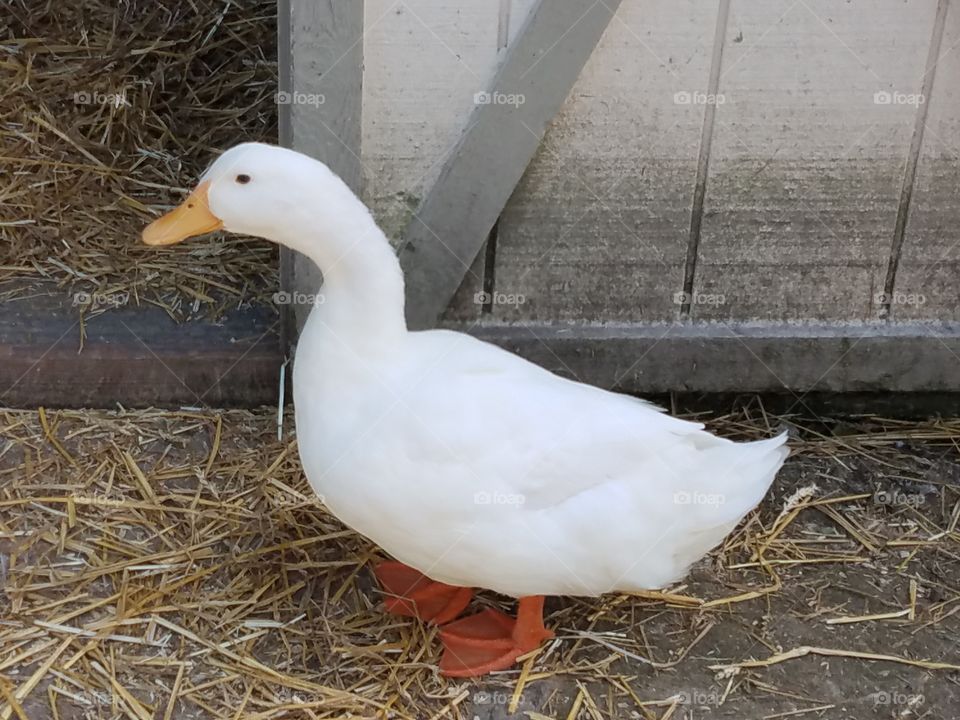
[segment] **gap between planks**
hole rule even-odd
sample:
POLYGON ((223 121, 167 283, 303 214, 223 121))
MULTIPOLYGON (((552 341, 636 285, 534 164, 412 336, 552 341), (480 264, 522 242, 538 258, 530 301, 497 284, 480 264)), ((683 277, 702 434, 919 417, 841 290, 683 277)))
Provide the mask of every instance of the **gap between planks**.
POLYGON ((932 31, 932 35, 921 88, 921 96, 925 101, 918 103, 913 133, 905 167, 893 237, 884 285, 884 298, 879 310, 880 319, 889 319, 898 268, 904 243, 913 193, 915 188, 916 178, 932 93, 944 35, 950 0, 939 0, 932 31))
MULTIPOLYGON (((683 301, 679 311, 681 319, 688 318, 690 314, 702 226, 705 198, 709 169, 709 163, 716 116, 716 103, 707 103, 705 106, 691 214, 689 237, 684 271, 683 292, 683 301)), ((717 17, 707 94, 716 97, 720 85, 723 53, 725 46, 731 0, 721 0, 717 17)))

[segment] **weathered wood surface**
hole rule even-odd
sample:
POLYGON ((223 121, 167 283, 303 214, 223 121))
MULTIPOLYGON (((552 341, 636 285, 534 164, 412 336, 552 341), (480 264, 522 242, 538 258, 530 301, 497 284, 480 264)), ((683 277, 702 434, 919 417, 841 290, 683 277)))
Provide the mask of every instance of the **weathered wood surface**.
MULTIPOLYGON (((474 106, 474 96, 489 85, 505 54, 506 45, 518 32, 535 0, 411 0, 400 5, 390 0, 366 0, 366 14, 364 98, 362 154, 367 176, 363 196, 386 234, 397 244, 415 209, 436 180, 444 162, 461 135, 474 106)), ((476 293, 482 290, 484 262, 482 253, 478 253, 446 315, 451 320, 479 318, 481 307, 473 301, 476 293)))
POLYGON ((482 88, 464 131, 440 172, 437 180, 406 226, 399 257, 407 276, 407 319, 413 327, 427 327, 435 324, 446 308, 538 146, 547 124, 559 109, 610 20, 621 0, 609 0, 586 7, 575 0, 543 0, 533 9, 521 33, 509 47, 507 55, 488 88, 482 88))
POLYGON ((580 76, 563 108, 551 124, 542 146, 501 218, 496 259, 496 290, 506 297, 524 295, 523 305, 496 304, 493 314, 500 320, 636 321, 675 318, 680 307, 675 301, 682 284, 704 106, 691 101, 694 93, 706 93, 718 4, 693 0, 625 0, 580 76))
MULTIPOLYGON (((277 0, 278 70, 278 92, 289 92, 293 90, 292 19, 291 0, 277 0)), ((290 291, 294 289, 294 279, 296 260, 295 253, 284 247, 279 247, 279 282, 281 291, 290 291)), ((284 351, 293 346, 297 332, 297 324, 294 310, 288 307, 281 310, 280 342, 284 351)), ((278 107, 278 144, 284 147, 292 147, 292 117, 288 108, 278 107)))
POLYGON ((559 374, 610 389, 644 393, 690 392, 711 393, 795 393, 799 401, 793 410, 803 411, 802 397, 805 392, 955 392, 960 386, 960 323, 898 324, 875 321, 868 323, 819 324, 747 323, 646 324, 631 326, 562 326, 546 323, 501 326, 485 325, 474 329, 473 334, 511 350, 559 374))
POLYGON ((249 407, 276 403, 282 354, 279 339, 279 318, 270 310, 262 307, 231 311, 218 323, 194 322, 177 325, 160 307, 127 305, 85 320, 82 352, 78 310, 68 297, 55 295, 6 302, 0 317, 0 406, 114 407, 118 404, 129 407, 170 406, 249 407))
MULTIPOLYGON (((363 160, 367 173, 364 198, 385 231, 392 239, 398 239, 429 188, 434 184, 444 163, 466 126, 474 106, 474 96, 488 87, 504 54, 498 47, 499 5, 492 0, 414 0, 400 4, 389 0, 366 0, 366 14, 363 134, 363 160)), ((512 10, 510 17, 511 28, 525 19, 512 10)))
MULTIPOLYGON (((444 319, 501 321, 642 322, 680 318, 678 299, 689 300, 692 319, 864 320, 882 317, 885 282, 901 198, 919 109, 908 97, 921 93, 937 8, 935 0, 831 1, 792 2, 625 0, 599 42, 499 219, 493 251, 454 260, 463 278, 444 319), (475 301, 492 280, 495 303, 485 308, 475 301), (705 192, 701 218, 694 207, 698 183, 705 192), (714 74, 721 104, 709 97, 714 74), (691 295, 683 295, 685 273, 692 280, 691 295)), ((416 0, 398 5, 386 0, 367 0, 363 148, 367 200, 390 235, 397 239, 434 183, 471 120, 476 92, 488 86, 534 4, 534 0, 416 0)), ((949 251, 956 182, 956 91, 940 81, 928 100, 930 138, 925 136, 894 297, 917 297, 911 273, 930 271, 933 293, 949 298, 954 267, 936 260, 949 251)), ((948 15, 942 77, 955 75, 956 9, 948 15)), ((931 308, 895 307, 893 317, 946 317, 931 308)), ((477 195, 485 195, 490 173, 476 172, 468 179, 477 195)), ((447 224, 453 234, 463 228, 464 215, 450 211, 447 224)), ((410 258, 410 284, 424 284, 410 258)), ((506 112, 497 125, 501 134, 511 119, 506 112)))
MULTIPOLYGON (((897 319, 957 320, 960 313, 955 279, 960 268, 960 85, 960 15, 953 0, 941 39, 936 82, 929 83, 923 109, 909 97, 923 92, 938 6, 945 11, 950 0, 765 1, 623 0, 498 220, 491 248, 458 259, 462 282, 444 318, 494 340, 550 367, 600 385, 641 392, 687 391, 939 392, 958 389, 959 326, 950 323, 902 324, 897 319), (894 276, 897 294, 925 296, 925 304, 892 304, 891 321, 884 321, 884 289, 899 217, 908 219, 894 276), (691 324, 663 324, 681 317, 685 274, 692 283, 691 324), (474 298, 492 283, 495 303, 484 307, 474 298), (909 179, 911 140, 917 150, 916 183, 909 179), (697 229, 696 189, 703 188, 703 212, 697 229)), ((492 83, 535 0, 409 0, 366 0, 362 142, 364 197, 390 236, 397 240, 444 172, 475 111, 474 95, 492 83)), ((492 173, 481 161, 463 181, 481 196, 492 173)), ((443 239, 470 225, 468 215, 450 211, 443 222, 443 239)), ((493 147, 506 131, 508 115, 486 141, 493 147)), ((407 258, 408 281, 428 287, 407 258)))
MULTIPOLYGON (((289 53, 281 53, 280 61, 289 61, 290 87, 281 89, 278 98, 286 144, 325 162, 358 194, 363 192, 363 169, 361 161, 361 122, 363 99, 364 3, 360 0, 345 2, 316 2, 312 0, 284 0, 288 7, 280 6, 280 29, 289 45, 289 53)), ((314 295, 320 287, 321 275, 314 263, 295 253, 292 262, 288 260, 291 286, 302 295, 314 295)), ((309 304, 296 304, 294 310, 298 326, 302 326, 310 309, 309 304)))
POLYGON ((941 40, 934 34, 934 51, 927 79, 932 79, 916 180, 912 194, 909 218, 893 291, 890 298, 892 319, 929 319, 960 320, 960 4, 955 0, 949 5, 943 0, 945 21, 941 40))
POLYGON ((719 89, 726 101, 718 108, 695 286, 707 301, 693 306, 691 316, 700 319, 867 319, 879 316, 875 295, 882 291, 910 140, 918 106, 905 102, 878 103, 876 93, 919 94, 936 4, 928 0, 879 0, 839 3, 828 0, 758 2, 733 0, 719 89))

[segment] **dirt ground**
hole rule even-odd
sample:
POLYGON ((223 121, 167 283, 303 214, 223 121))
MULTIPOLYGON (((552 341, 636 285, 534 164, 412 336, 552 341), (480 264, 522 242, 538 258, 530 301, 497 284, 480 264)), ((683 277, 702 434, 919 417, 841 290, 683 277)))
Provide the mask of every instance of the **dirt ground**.
MULTIPOLYGON (((913 423, 871 419, 807 423, 795 417, 794 452, 760 509, 668 595, 548 599, 547 622, 558 637, 517 669, 479 681, 449 681, 435 673, 440 648, 433 629, 382 614, 369 566, 379 553, 328 515, 302 479, 288 417, 284 439, 277 440, 275 410, 252 412, 0 412, 0 718, 343 718, 347 717, 701 720, 705 718, 901 718, 943 720, 960 717, 960 531, 960 421, 913 423)), ((712 425, 727 436, 760 436, 780 420, 718 417, 712 425)), ((482 592, 478 601, 513 609, 508 601, 482 592)))

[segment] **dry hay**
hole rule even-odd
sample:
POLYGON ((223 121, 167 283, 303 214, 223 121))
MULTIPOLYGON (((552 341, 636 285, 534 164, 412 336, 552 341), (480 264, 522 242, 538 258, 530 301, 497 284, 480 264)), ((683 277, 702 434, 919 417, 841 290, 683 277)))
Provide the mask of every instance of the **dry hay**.
POLYGON ((244 140, 276 140, 276 4, 270 0, 133 0, 129 2, 98 0, 70 3, 11 0, 0 14, 0 138, 0 298, 39 292, 99 294, 115 304, 162 298, 166 307, 185 300, 195 305, 212 304, 217 294, 241 302, 264 299, 278 285, 274 246, 231 237, 212 236, 171 252, 140 247, 139 230, 159 212, 177 201, 218 151, 244 140))
MULTIPOLYGON (((441 718, 503 717, 511 708, 527 713, 517 717, 663 720, 695 717, 690 705, 706 698, 723 717, 848 717, 826 693, 821 662, 845 663, 833 676, 851 678, 864 695, 898 688, 906 676, 927 705, 906 717, 945 718, 936 708, 956 692, 960 494, 958 488, 960 421, 913 424, 873 419, 835 428, 832 436, 807 427, 768 502, 680 585, 667 592, 549 600, 547 621, 559 636, 515 669, 477 683, 440 679, 435 629, 383 614, 368 568, 377 551, 326 513, 305 484, 292 439, 277 440, 273 411, 88 412, 0 411, 0 566, 5 586, 0 605, 0 720, 16 718, 441 718)), ((726 435, 761 436, 780 420, 737 416, 714 421, 726 435)), ((867 717, 860 699, 849 717, 867 717)))

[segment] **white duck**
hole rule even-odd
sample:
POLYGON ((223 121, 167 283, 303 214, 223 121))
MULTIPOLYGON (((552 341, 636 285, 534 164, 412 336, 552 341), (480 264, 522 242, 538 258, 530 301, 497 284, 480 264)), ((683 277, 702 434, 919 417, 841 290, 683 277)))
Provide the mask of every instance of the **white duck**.
POLYGON ((184 203, 146 228, 142 238, 148 245, 165 245, 220 228, 270 240, 307 255, 324 271, 323 298, 314 307, 299 339, 294 372, 294 395, 300 456, 308 480, 334 514, 402 562, 382 564, 375 570, 388 595, 388 610, 442 623, 442 671, 451 676, 470 676, 504 668, 551 636, 542 619, 543 595, 585 595, 661 587, 684 576, 689 566, 722 540, 762 498, 788 454, 786 436, 740 444, 713 436, 700 424, 673 418, 647 402, 562 378, 497 347, 452 330, 408 331, 404 319, 404 283, 398 259, 366 207, 325 164, 293 151, 260 143, 236 145, 216 160, 184 203), (491 609, 451 623, 465 608, 475 586, 520 598, 517 620, 491 609))

